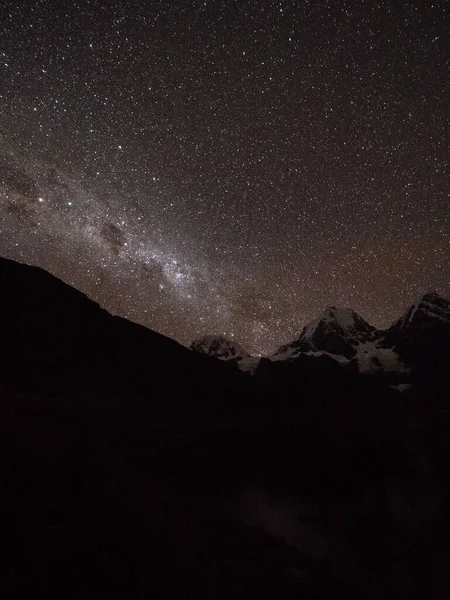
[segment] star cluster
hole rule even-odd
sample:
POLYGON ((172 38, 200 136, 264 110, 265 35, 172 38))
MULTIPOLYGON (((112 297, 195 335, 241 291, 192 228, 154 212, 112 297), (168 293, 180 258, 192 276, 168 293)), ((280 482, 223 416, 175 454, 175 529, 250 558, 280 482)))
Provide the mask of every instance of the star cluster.
POLYGON ((0 23, 0 254, 41 266, 82 290, 109 309, 186 343, 202 334, 219 333, 238 340, 253 353, 265 353, 296 337, 304 323, 328 305, 350 306, 375 325, 385 327, 416 295, 429 290, 450 294, 450 207, 448 179, 448 59, 444 58, 448 29, 447 1, 284 0, 107 1, 19 0, 3 4, 0 23))

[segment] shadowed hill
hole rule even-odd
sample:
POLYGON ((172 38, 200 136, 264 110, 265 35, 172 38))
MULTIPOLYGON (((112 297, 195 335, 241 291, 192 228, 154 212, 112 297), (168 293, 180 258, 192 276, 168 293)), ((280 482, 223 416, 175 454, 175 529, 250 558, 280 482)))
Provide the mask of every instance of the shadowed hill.
POLYGON ((0 352, 0 387, 36 394, 75 396, 81 392, 120 397, 146 396, 150 400, 168 402, 210 401, 212 396, 218 402, 233 395, 236 400, 244 395, 246 385, 241 375, 230 371, 229 367, 190 352, 175 341, 125 319, 113 316, 82 294, 41 269, 24 265, 0 258, 0 330, 2 341, 0 352))

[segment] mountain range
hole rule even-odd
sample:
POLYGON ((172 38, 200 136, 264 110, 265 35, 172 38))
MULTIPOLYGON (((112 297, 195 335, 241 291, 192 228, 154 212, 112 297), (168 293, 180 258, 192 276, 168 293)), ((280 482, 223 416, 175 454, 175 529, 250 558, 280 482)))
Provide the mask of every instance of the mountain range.
POLYGON ((449 302, 434 294, 426 294, 386 331, 378 331, 349 309, 330 308, 303 329, 298 339, 266 358, 252 357, 236 343, 214 335, 195 342, 190 350, 157 333, 108 313, 81 293, 38 268, 0 258, 0 524, 4 551, 0 582, 3 597, 117 598, 276 599, 437 598, 450 598, 448 567, 450 556, 450 317, 449 302))
MULTIPOLYGON (((422 359, 424 344, 432 349, 434 341, 437 353, 439 342, 435 341, 442 337, 447 338, 450 334, 450 301, 434 293, 427 293, 420 298, 386 330, 377 330, 354 311, 348 308, 329 307, 318 317, 305 326, 297 339, 280 347, 274 354, 261 358, 253 357, 238 344, 221 336, 205 336, 194 341, 190 347, 194 351, 235 364, 242 370, 258 375, 260 369, 264 363, 284 361, 293 362, 308 356, 317 358, 325 356, 329 357, 344 367, 352 366, 362 373, 398 373, 405 382, 409 380, 408 374, 422 359)), ((406 389, 407 383, 401 389, 406 389)))

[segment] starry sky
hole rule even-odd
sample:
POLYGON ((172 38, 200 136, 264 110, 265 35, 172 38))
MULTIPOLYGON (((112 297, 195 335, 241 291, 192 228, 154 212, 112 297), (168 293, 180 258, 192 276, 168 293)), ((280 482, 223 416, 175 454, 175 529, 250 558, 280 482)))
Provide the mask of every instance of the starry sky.
POLYGON ((450 204, 448 179, 449 5, 447 0, 266 0, 123 1, 5 0, 0 7, 0 255, 40 266, 80 289, 108 309, 187 344, 199 335, 217 333, 235 339, 253 353, 264 354, 297 337, 304 324, 329 305, 350 306, 377 327, 386 327, 421 293, 432 290, 450 295, 450 204))

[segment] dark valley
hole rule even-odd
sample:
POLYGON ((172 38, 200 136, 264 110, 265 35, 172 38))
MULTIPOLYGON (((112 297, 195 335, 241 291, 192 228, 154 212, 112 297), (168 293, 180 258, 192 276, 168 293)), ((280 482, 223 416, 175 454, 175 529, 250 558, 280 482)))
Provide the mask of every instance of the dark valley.
POLYGON ((450 302, 428 293, 387 331, 377 331, 353 311, 331 308, 303 330, 299 338, 270 357, 254 358, 233 342, 211 336, 193 343, 193 351, 128 320, 112 316, 79 292, 40 269, 0 259, 0 440, 1 524, 4 559, 0 582, 3 597, 128 598, 323 598, 446 598, 450 593, 448 566, 450 558, 450 376, 450 302))

